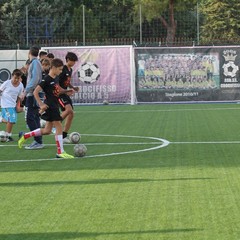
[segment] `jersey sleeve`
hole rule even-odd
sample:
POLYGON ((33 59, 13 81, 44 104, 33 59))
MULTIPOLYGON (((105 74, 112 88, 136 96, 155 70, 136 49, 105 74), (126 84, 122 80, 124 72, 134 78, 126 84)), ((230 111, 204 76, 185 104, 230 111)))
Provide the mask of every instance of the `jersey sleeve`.
POLYGON ((5 87, 7 83, 7 81, 3 82, 0 86, 0 90, 1 92, 4 91, 5 87))

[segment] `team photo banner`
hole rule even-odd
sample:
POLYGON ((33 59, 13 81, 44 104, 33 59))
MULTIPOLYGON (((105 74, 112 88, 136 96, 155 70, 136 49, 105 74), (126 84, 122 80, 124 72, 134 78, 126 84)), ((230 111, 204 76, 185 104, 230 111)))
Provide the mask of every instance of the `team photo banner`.
POLYGON ((136 77, 136 97, 138 102, 163 102, 186 101, 235 101, 240 100, 240 76, 239 72, 240 60, 240 47, 236 46, 228 46, 226 47, 191 47, 175 48, 135 48, 135 55, 136 77))

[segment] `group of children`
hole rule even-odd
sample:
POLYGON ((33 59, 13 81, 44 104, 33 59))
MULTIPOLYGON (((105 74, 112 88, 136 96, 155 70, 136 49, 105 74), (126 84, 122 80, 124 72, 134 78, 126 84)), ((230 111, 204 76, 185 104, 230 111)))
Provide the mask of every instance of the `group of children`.
MULTIPOLYGON (((71 96, 79 89, 71 84, 72 68, 78 59, 77 55, 72 52, 68 52, 65 57, 66 62, 65 66, 62 60, 51 55, 52 58, 45 56, 40 56, 40 51, 38 60, 41 64, 43 77, 32 91, 32 96, 38 107, 39 115, 46 123, 44 128, 37 127, 26 133, 20 132, 19 135, 18 145, 20 149, 27 139, 31 137, 37 138, 51 133, 53 128, 55 128, 55 138, 57 149, 56 158, 73 158, 74 156, 67 154, 64 150, 63 143, 71 143, 67 136, 69 130, 71 126, 74 114, 71 96), (42 92, 44 95, 44 100, 42 97, 42 92), (62 123, 64 119, 64 126, 62 123)), ((12 132, 13 125, 17 122, 17 112, 21 111, 20 104, 26 95, 26 91, 28 88, 28 83, 29 79, 27 77, 27 82, 25 85, 22 83, 23 71, 18 69, 15 69, 12 74, 12 78, 4 82, 0 87, 0 91, 2 94, 1 100, 2 118, 2 122, 6 122, 6 129, 7 141, 13 141, 12 132)), ((31 69, 31 60, 28 65, 31 69)), ((27 74, 30 74, 29 69, 27 74)), ((31 149, 38 149, 37 147, 31 149)))

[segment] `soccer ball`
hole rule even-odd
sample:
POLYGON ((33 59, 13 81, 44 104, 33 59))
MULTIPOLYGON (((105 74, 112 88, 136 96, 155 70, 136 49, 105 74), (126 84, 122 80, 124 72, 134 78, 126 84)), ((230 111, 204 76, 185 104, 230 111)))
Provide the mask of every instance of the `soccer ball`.
POLYGON ((2 142, 6 142, 8 138, 7 139, 7 135, 5 131, 0 131, 0 141, 2 142))
POLYGON ((72 143, 77 144, 75 143, 79 143, 81 139, 81 135, 77 132, 72 132, 69 136, 69 138, 71 142, 72 143))
POLYGON ((103 103, 103 105, 108 105, 109 104, 108 100, 104 100, 103 103))
POLYGON ((74 147, 74 156, 77 157, 82 157, 86 155, 87 151, 87 147, 83 144, 76 144, 74 147))
POLYGON ((40 119, 40 124, 41 128, 44 128, 46 124, 46 121, 42 119, 40 119))
POLYGON ((78 76, 79 80, 85 83, 90 84, 95 82, 99 79, 100 75, 100 70, 98 66, 94 63, 90 62, 85 62, 87 63, 82 64, 79 70, 78 71, 78 76))

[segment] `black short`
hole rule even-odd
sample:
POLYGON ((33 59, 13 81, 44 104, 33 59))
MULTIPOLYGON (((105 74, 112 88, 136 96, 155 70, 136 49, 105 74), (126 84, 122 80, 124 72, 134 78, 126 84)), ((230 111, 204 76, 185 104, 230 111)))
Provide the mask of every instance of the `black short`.
POLYGON ((61 117, 59 108, 50 108, 46 110, 41 116, 41 117, 43 120, 51 122, 56 121, 62 121, 62 117, 61 117))
POLYGON ((65 109, 65 106, 69 104, 72 106, 73 109, 72 101, 71 99, 68 95, 64 94, 63 94, 59 96, 59 104, 62 111, 66 110, 65 109))

